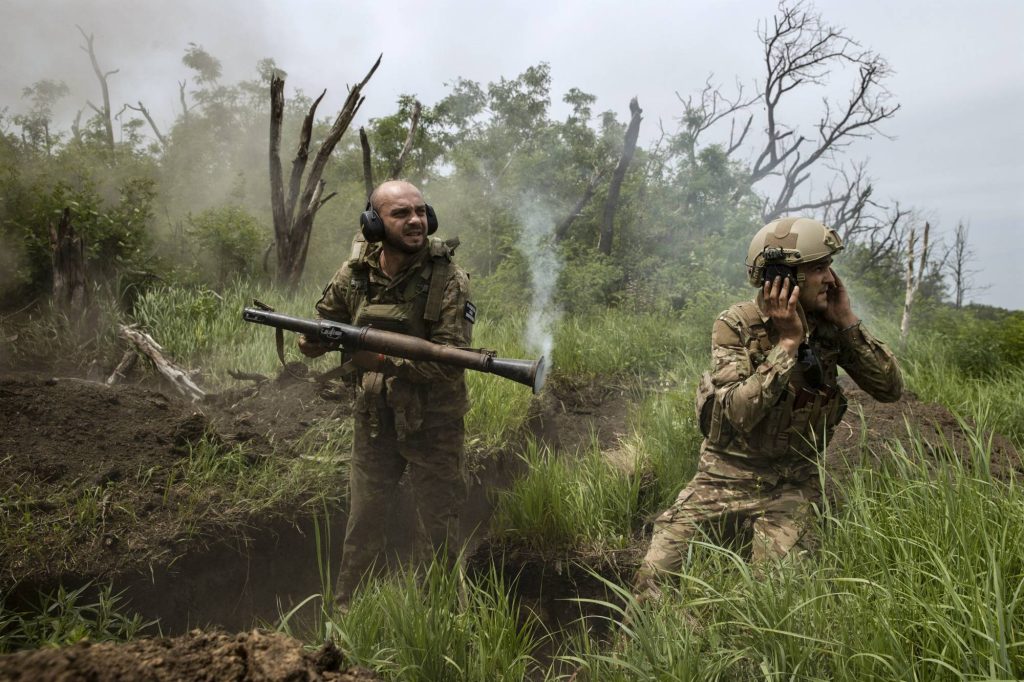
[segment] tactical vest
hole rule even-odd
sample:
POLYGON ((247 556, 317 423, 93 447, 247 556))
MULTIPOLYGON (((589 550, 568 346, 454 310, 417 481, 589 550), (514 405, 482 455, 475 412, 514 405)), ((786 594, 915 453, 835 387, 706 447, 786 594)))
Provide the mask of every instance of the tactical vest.
MULTIPOLYGON (((728 387, 715 387, 710 372, 705 372, 698 385, 696 403, 698 423, 710 449, 739 457, 776 458, 804 454, 812 454, 824 447, 823 439, 828 439, 846 411, 846 399, 837 383, 839 346, 836 330, 822 323, 807 342, 820 361, 822 372, 822 384, 817 388, 810 386, 799 363, 791 372, 787 385, 776 403, 749 433, 742 433, 733 427, 724 416, 723 403, 728 387)), ((777 341, 761 315, 756 302, 748 301, 733 306, 719 317, 739 334, 740 342, 747 350, 753 371, 765 360, 777 341)))
POLYGON ((353 243, 352 256, 348 264, 351 272, 350 287, 358 293, 356 306, 352 313, 352 324, 426 338, 431 324, 440 320, 445 285, 451 273, 453 253, 459 242, 457 237, 444 241, 438 238, 431 238, 428 246, 429 256, 426 263, 419 272, 409 277, 405 283, 391 291, 378 284, 371 284, 369 276, 369 265, 366 260, 369 244, 359 236, 353 243))

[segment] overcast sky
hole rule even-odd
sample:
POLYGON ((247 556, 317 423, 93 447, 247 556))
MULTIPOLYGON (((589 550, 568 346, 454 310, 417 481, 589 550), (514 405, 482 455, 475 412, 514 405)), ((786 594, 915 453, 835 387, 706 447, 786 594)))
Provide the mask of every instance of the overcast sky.
MULTIPOLYGON (((553 100, 574 86, 598 96, 596 111, 614 109, 627 121, 629 97, 638 96, 645 118, 641 139, 654 138, 659 121, 673 131, 680 107, 676 95, 698 92, 709 74, 728 87, 738 78, 749 86, 762 75, 756 24, 774 13, 775 2, 748 0, 514 2, 505 0, 343 1, 178 0, 174 2, 94 0, 2 0, 0 22, 6 30, 0 45, 0 106, 22 111, 21 88, 43 78, 63 79, 73 88, 63 115, 70 116, 86 99, 99 100, 98 88, 75 24, 93 34, 102 68, 121 70, 110 79, 112 106, 142 99, 165 130, 177 113, 177 82, 189 74, 180 59, 189 42, 198 43, 223 62, 225 83, 254 77, 257 60, 272 56, 288 74, 288 89, 329 90, 320 112, 335 112, 345 97, 345 84, 359 80, 379 53, 384 55, 382 66, 368 86, 360 119, 392 113, 398 94, 415 94, 430 105, 446 94, 445 83, 459 77, 485 82, 515 76, 540 61, 551 64, 553 100)), ((844 27, 850 36, 884 56, 895 70, 888 87, 902 108, 883 130, 895 139, 878 138, 851 146, 849 157, 868 160, 879 198, 920 210, 948 238, 959 219, 970 223, 978 285, 989 287, 968 297, 974 301, 1024 310, 1024 293, 1017 276, 1024 268, 1024 3, 1017 0, 962 2, 943 0, 821 0, 814 5, 827 21, 844 27)), ((834 83, 834 97, 842 96, 850 82, 834 83)), ((816 99, 802 100, 813 116, 816 99)))

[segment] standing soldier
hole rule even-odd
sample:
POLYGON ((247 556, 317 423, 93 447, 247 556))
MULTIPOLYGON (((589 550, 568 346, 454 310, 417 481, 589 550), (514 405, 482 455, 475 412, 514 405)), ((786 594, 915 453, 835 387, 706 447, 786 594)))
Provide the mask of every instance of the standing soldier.
POLYGON ((845 285, 832 268, 832 256, 843 248, 837 232, 812 219, 787 217, 765 225, 752 240, 746 262, 750 284, 760 289, 755 300, 735 304, 718 317, 712 329, 713 371, 702 376, 697 397, 698 418, 704 436, 697 474, 679 494, 674 504, 657 518, 650 546, 635 579, 642 596, 657 594, 656 577, 681 570, 688 543, 704 529, 731 536, 749 521, 753 531, 752 560, 758 562, 807 548, 807 535, 821 493, 816 471, 827 443, 846 410, 846 400, 837 381, 837 367, 841 366, 862 389, 881 402, 898 401, 904 386, 896 360, 885 345, 870 334, 853 312, 845 285))
MULTIPOLYGON (((444 551, 448 562, 457 550, 458 513, 465 494, 463 464, 465 415, 468 405, 463 369, 435 363, 407 360, 361 350, 351 358, 359 369, 353 450, 350 468, 350 507, 335 602, 346 606, 361 581, 373 572, 385 546, 384 521, 395 500, 400 479, 406 472, 414 491, 418 542, 444 551)), ((324 319, 407 334, 450 346, 469 347, 476 308, 468 301, 469 276, 452 262, 453 245, 431 237, 437 227, 437 217, 415 186, 405 181, 388 181, 375 189, 360 220, 365 241, 355 241, 352 256, 331 279, 315 309, 324 319)), ((300 336, 299 348, 306 355, 315 358, 330 347, 300 336)))

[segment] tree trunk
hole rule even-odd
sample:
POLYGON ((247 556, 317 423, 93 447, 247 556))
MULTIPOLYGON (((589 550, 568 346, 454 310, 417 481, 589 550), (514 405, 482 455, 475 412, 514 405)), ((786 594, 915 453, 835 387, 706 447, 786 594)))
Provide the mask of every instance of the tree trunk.
POLYGON ((626 130, 622 154, 613 175, 605 205, 602 226, 598 248, 600 252, 606 255, 611 254, 614 231, 614 220, 618 205, 620 191, 626 172, 635 152, 638 137, 642 111, 638 104, 637 97, 630 101, 631 120, 626 130))
POLYGON ((916 293, 922 280, 927 260, 930 224, 926 222, 924 228, 920 261, 916 275, 914 269, 916 237, 916 231, 912 229, 910 234, 908 247, 905 298, 903 313, 900 326, 901 342, 905 343, 908 338, 912 307, 916 293))
POLYGON ((115 148, 112 118, 108 84, 108 76, 118 73, 117 69, 105 72, 100 67, 95 54, 93 42, 94 36, 90 34, 86 35, 83 29, 79 25, 79 29, 86 41, 87 46, 82 48, 89 56, 94 71, 100 83, 103 101, 102 110, 88 101, 89 106, 100 116, 104 126, 105 142, 110 152, 113 153, 115 148))
POLYGON ((411 115, 409 132, 403 147, 392 168, 390 173, 389 178, 393 180, 398 180, 403 169, 405 160, 412 147, 422 109, 421 103, 417 100, 414 104, 411 115))
POLYGON ((53 284, 53 301, 58 310, 66 314, 74 313, 77 318, 87 309, 89 302, 85 268, 84 243, 71 224, 71 208, 65 208, 56 227, 51 224, 49 229, 52 256, 53 284))

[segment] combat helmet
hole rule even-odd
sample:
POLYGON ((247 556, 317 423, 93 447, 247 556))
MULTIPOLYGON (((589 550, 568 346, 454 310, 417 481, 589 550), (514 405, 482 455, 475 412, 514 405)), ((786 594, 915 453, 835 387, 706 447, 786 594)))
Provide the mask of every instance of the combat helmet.
MULTIPOLYGON (((748 281, 753 286, 761 286, 763 279, 763 272, 766 265, 781 265, 795 267, 800 264, 812 262, 836 253, 844 248, 841 238, 835 230, 811 218, 795 217, 783 217, 768 223, 757 232, 751 241, 746 260, 748 271, 748 281)), ((802 280, 802 276, 798 276, 798 280, 802 280)))

